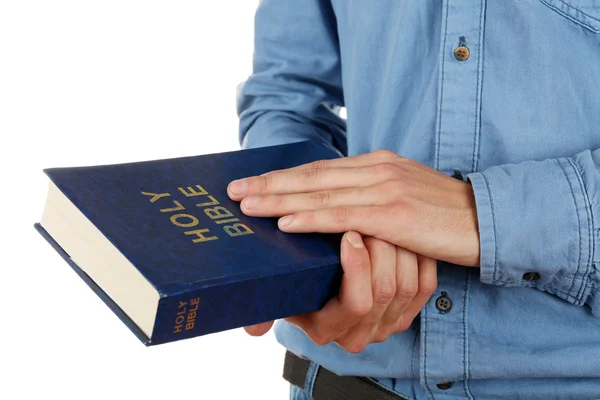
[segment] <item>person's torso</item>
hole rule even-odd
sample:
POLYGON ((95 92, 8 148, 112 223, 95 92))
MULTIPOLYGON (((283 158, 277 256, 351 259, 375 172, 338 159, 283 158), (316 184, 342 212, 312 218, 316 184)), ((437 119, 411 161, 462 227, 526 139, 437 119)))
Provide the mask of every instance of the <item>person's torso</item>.
MULTIPOLYGON (((600 147, 600 0, 453 0, 437 1, 379 0, 372 2, 353 0, 331 0, 336 17, 340 44, 349 156, 385 148, 448 173, 459 169, 464 175, 496 165, 567 156, 600 147)), ((547 398, 584 399, 600 398, 600 319, 593 317, 588 308, 574 306, 554 296, 535 289, 497 287, 480 283, 476 270, 440 265, 438 289, 412 328, 352 355, 334 344, 318 347, 296 328, 284 322, 277 323, 277 338, 288 348, 341 374, 372 376, 412 398, 464 398, 478 399, 547 398), (444 290, 452 301, 451 311, 443 315, 435 311, 435 299, 444 290), (435 384, 444 381, 455 382, 449 390, 439 389, 435 384)))

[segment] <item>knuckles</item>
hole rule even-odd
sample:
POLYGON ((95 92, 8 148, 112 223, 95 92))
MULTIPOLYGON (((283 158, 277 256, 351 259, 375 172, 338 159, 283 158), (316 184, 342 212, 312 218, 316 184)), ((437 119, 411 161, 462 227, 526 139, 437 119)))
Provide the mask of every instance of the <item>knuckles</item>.
POLYGON ((310 194, 310 198, 313 204, 318 207, 323 207, 328 205, 331 201, 332 196, 332 192, 327 190, 322 190, 324 191, 320 191, 314 192, 310 194))
POLYGON ((396 298, 403 300, 411 300, 418 294, 419 288, 417 283, 409 280, 404 280, 400 282, 399 281, 396 293, 396 298))
POLYGON ((309 164, 310 168, 315 169, 324 169, 329 168, 330 164, 330 161, 328 160, 319 160, 312 162, 309 164))
POLYGON ((311 169, 306 169, 302 170, 299 172, 300 180, 304 182, 312 182, 316 180, 320 175, 322 171, 322 169, 310 168, 311 169))
POLYGON ((407 189, 407 184, 398 179, 388 180, 383 182, 379 184, 379 191, 383 193, 387 197, 394 200, 401 198, 406 195, 407 189))
POLYGON ((393 300, 396 295, 397 290, 395 282, 391 279, 381 279, 380 282, 375 282, 374 295, 374 303, 380 305, 384 306, 389 304, 393 300))
POLYGON ((272 188, 273 184, 273 175, 271 174, 267 174, 257 177, 257 179, 258 187, 261 192, 265 192, 272 188))
POLYGON ((366 339, 360 338, 362 339, 342 340, 344 339, 335 342, 347 351, 351 353, 357 353, 361 352, 366 348, 369 343, 368 338, 366 339))
POLYGON ((436 279, 428 279, 430 280, 426 280, 420 284, 419 289, 419 293, 421 293, 428 296, 429 298, 434 293, 437 288, 437 283, 436 279))
POLYGON ((353 305, 349 307, 348 308, 348 312, 352 318, 362 318, 366 316, 372 311, 373 307, 370 301, 360 301, 362 302, 357 302, 353 305))
POLYGON ((330 337, 319 333, 313 333, 309 335, 310 339, 317 345, 319 346, 323 346, 333 341, 333 338, 330 337))
POLYGON ((400 158, 397 154, 389 150, 388 150, 382 149, 384 150, 377 150, 371 153, 372 157, 376 159, 376 160, 387 161, 391 161, 400 158))
POLYGON ((400 317, 396 323, 393 333, 398 333, 403 332, 409 329, 413 321, 414 320, 409 320, 409 319, 402 316, 403 317, 400 317))
POLYGON ((386 205, 382 206, 383 210, 382 211, 391 218, 395 219, 399 224, 403 224, 408 223, 414 219, 416 214, 414 203, 408 199, 404 199, 394 199, 394 201, 386 205))
POLYGON ((332 217, 334 222, 343 225, 345 225, 348 221, 350 217, 350 209, 347 207, 336 207, 332 209, 331 208, 332 217))
POLYGON ((388 326, 381 327, 381 326, 377 328, 375 335, 373 337, 373 342, 381 343, 388 339, 393 333, 396 333, 394 329, 394 326, 386 325, 388 326))
POLYGON ((382 176, 386 178, 392 179, 397 176, 400 170, 399 170, 398 166, 392 163, 387 162, 381 163, 373 165, 368 167, 370 174, 378 176, 382 176))

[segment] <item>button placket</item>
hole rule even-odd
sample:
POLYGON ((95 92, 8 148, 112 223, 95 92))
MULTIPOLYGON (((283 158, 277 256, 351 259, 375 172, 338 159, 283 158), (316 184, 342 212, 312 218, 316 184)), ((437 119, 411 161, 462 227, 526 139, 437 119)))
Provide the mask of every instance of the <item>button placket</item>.
MULTIPOLYGON (((449 175, 457 169, 465 175, 477 169, 480 127, 481 84, 483 75, 482 46, 486 0, 464 2, 443 0, 442 6, 444 11, 442 16, 439 84, 438 88, 439 98, 436 128, 436 144, 434 158, 434 168, 449 175)), ((434 398, 443 398, 442 391, 449 390, 453 382, 464 381, 464 390, 468 392, 469 331, 467 317, 470 280, 470 270, 461 267, 440 262, 438 270, 438 290, 421 313, 421 383, 426 385, 434 398)))
POLYGON ((481 96, 482 65, 481 46, 483 27, 482 17, 485 6, 485 0, 478 2, 455 2, 444 0, 445 18, 442 28, 442 48, 440 74, 439 99, 435 167, 442 172, 450 174, 455 169, 462 171, 465 175, 476 170, 480 129, 479 115, 481 96))
POLYGON ((441 389, 436 386, 441 382, 450 382, 464 380, 465 356, 469 352, 465 352, 464 332, 465 328, 465 309, 468 292, 465 288, 468 269, 442 262, 438 262, 438 289, 421 312, 421 332, 422 336, 421 359, 422 383, 426 384, 431 390, 439 392, 441 389), (447 290, 439 290, 443 288, 447 290))

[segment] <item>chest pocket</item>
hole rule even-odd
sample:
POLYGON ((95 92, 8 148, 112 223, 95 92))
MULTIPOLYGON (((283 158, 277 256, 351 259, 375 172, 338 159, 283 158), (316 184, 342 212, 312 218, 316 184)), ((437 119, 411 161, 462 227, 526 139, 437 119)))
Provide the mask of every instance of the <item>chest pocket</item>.
POLYGON ((600 0, 539 0, 544 4, 563 16, 595 33, 600 33, 600 0))

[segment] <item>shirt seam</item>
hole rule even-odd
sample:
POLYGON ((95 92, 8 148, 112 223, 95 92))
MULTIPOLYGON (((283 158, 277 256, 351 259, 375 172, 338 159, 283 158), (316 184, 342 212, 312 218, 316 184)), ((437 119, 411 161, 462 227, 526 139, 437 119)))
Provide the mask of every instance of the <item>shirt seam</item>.
POLYGON ((423 331, 422 329, 423 357, 423 382, 426 389, 433 399, 433 394, 428 384, 427 369, 427 315, 427 311, 426 307, 423 311, 425 314, 425 318, 423 318, 422 323, 423 331))
POLYGON ((579 9, 572 6, 561 0, 540 0, 544 5, 560 15, 576 24, 581 26, 595 33, 600 33, 600 27, 595 25, 600 22, 600 20, 597 19, 579 9))
POLYGON ((411 358, 411 371, 412 377, 413 379, 417 378, 417 375, 415 369, 415 358, 417 346, 417 341, 419 337, 418 331, 415 335, 415 338, 413 342, 413 348, 411 358))
POLYGON ((483 73, 481 66, 483 57, 484 57, 483 46, 484 29, 483 29, 486 5, 486 0, 482 0, 481 4, 480 19, 480 25, 478 49, 477 70, 476 104, 475 115, 475 119, 473 151, 472 172, 476 171, 478 167, 479 152, 479 148, 481 132, 481 106, 482 108, 481 96, 483 73))
POLYGON ((568 8, 575 10, 575 11, 579 12, 589 18, 598 22, 600 22, 600 19, 598 19, 588 14, 579 8, 577 8, 569 4, 562 0, 558 0, 559 2, 563 4, 568 8))
POLYGON ((594 238, 593 211, 591 207, 591 203, 589 199, 589 195, 583 182, 583 178, 580 171, 575 162, 571 158, 567 158, 567 160, 572 167, 579 183, 586 211, 586 216, 588 220, 588 256, 584 274, 582 277, 581 285, 577 293, 577 299, 581 302, 586 284, 586 279, 591 272, 592 263, 594 254, 594 238))
POLYGON ((472 395, 468 386, 468 380, 470 375, 469 349, 470 345, 469 338, 467 329, 468 307, 468 298, 470 286, 471 276, 471 271, 467 269, 466 272, 466 277, 464 289, 463 319, 463 342, 464 362, 463 385, 464 391, 467 398, 471 400, 475 400, 472 395))
POLYGON ((480 174, 486 186, 488 193, 489 200, 490 204, 490 208, 492 219, 492 227, 494 238, 494 260, 493 271, 492 276, 495 283, 501 282, 497 277, 497 266, 498 262, 497 253, 497 236, 496 229, 497 231, 496 222, 496 218, 494 208, 494 202, 490 184, 484 174, 480 174))
MULTIPOLYGON (((439 170, 440 165, 439 160, 440 155, 441 139, 442 120, 444 81, 447 37, 448 21, 449 0, 444 0, 445 4, 443 8, 442 25, 440 32, 443 37, 443 41, 441 49, 441 65, 439 77, 440 92, 438 98, 437 133, 437 137, 435 161, 435 169, 439 170)), ((427 307, 425 307, 423 311, 425 316, 422 320, 422 349, 423 353, 422 374, 422 379, 427 392, 430 398, 434 399, 435 397, 433 392, 429 385, 429 380, 427 374, 427 307)))
POLYGON ((582 229, 581 220, 578 209, 578 206, 576 198, 574 189, 565 167, 563 165, 560 161, 560 159, 555 160, 559 166, 562 170, 566 180, 569 186, 572 197, 578 224, 578 241, 579 253, 576 268, 576 270, 567 293, 566 293, 568 297, 572 297, 577 302, 577 298, 573 294, 573 288, 575 284, 576 278, 579 274, 580 265, 581 265, 582 250, 582 246, 581 229, 582 229))
POLYGON ((437 138, 435 167, 439 170, 440 165, 439 160, 440 156, 441 138, 442 121, 443 107, 444 95, 443 97, 444 85, 445 63, 446 53, 447 31, 448 5, 449 1, 446 1, 444 13, 444 29, 443 36, 444 34, 442 49, 442 57, 440 73, 440 94, 438 98, 439 107, 438 109, 437 124, 438 122, 437 131, 437 138))
MULTIPOLYGON (((524 287, 527 288, 534 288, 551 294, 560 295, 564 296, 568 301, 569 298, 573 298, 573 296, 566 292, 562 290, 554 288, 550 285, 545 285, 534 283, 526 283, 524 287)), ((588 282, 584 286, 584 290, 594 286, 593 282, 588 282)))

